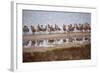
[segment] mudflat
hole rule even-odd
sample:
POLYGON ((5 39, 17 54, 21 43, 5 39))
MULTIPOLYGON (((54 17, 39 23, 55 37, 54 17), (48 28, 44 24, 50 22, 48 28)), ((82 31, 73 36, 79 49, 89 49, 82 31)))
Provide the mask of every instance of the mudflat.
POLYGON ((88 44, 83 46, 77 47, 72 47, 68 48, 56 49, 43 52, 23 52, 23 62, 33 62, 48 61, 57 61, 72 60, 80 60, 91 59, 91 44, 88 44))
POLYGON ((52 39, 57 38, 55 39, 63 38, 72 37, 76 37, 80 36, 78 37, 85 36, 90 36, 92 34, 89 32, 70 32, 68 33, 61 33, 47 34, 42 34, 38 35, 40 34, 36 35, 23 35, 23 40, 41 40, 42 39, 43 40, 48 39, 52 39))

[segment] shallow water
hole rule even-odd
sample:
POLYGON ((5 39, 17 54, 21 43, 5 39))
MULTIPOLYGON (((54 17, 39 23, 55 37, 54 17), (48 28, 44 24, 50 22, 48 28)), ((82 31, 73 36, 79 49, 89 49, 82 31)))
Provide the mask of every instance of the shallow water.
POLYGON ((23 42, 23 46, 24 48, 37 47, 52 47, 56 45, 57 45, 61 44, 59 45, 63 44, 67 44, 71 43, 69 44, 76 43, 82 44, 85 43, 90 43, 91 41, 91 40, 90 36, 86 36, 82 37, 70 37, 57 39, 45 40, 36 40, 30 41, 32 40, 24 41, 23 42))

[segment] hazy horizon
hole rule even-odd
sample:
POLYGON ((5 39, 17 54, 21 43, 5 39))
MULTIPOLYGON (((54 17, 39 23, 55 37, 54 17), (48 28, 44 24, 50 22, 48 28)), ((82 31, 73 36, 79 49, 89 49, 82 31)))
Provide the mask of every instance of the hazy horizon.
POLYGON ((28 25, 28 26, 33 25, 44 24, 42 25, 51 24, 53 25, 54 24, 60 25, 65 24, 82 24, 87 23, 91 24, 91 13, 84 13, 74 12, 70 12, 56 11, 45 11, 31 10, 23 10, 23 14, 22 12, 23 16, 22 18, 24 19, 22 19, 23 23, 23 25, 28 25))

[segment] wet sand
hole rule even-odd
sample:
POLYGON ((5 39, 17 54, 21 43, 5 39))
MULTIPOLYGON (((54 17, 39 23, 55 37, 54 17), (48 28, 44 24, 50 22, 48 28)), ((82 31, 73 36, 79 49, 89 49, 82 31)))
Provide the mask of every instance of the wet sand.
POLYGON ((83 36, 87 36, 91 35, 90 32, 70 32, 72 33, 67 33, 53 34, 49 34, 41 35, 43 34, 39 35, 23 35, 23 40, 42 40, 40 39, 44 40, 49 39, 54 39, 55 38, 56 39, 70 37, 78 37, 79 35, 79 37, 83 36))

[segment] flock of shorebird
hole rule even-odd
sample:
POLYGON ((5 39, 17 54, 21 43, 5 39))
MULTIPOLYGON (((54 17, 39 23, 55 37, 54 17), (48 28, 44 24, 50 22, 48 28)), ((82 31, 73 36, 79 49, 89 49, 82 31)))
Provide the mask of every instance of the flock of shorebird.
MULTIPOLYGON (((46 25, 42 25, 40 24, 36 25, 32 26, 34 25, 29 26, 25 25, 23 27, 23 34, 24 32, 23 36, 25 34, 26 36, 26 34, 31 32, 32 35, 39 34, 45 34, 56 33, 71 32, 91 32, 91 25, 87 23, 83 24, 70 24, 68 25, 62 24, 62 26, 60 26, 56 24, 52 25, 48 24, 46 25)), ((81 38, 76 37, 76 39, 74 39, 70 37, 71 38, 68 38, 64 39, 66 38, 56 39, 48 40, 50 39, 46 40, 41 40, 43 39, 39 40, 33 40, 35 41, 30 40, 26 40, 28 41, 23 40, 23 45, 24 47, 28 47, 33 45, 34 46, 42 46, 46 47, 50 45, 50 44, 54 44, 52 45, 57 44, 61 44, 69 42, 73 42, 72 43, 76 41, 77 43, 77 41, 82 42, 85 38, 85 42, 87 39, 89 43, 90 41, 90 37, 86 38, 85 37, 81 38)))
POLYGON ((23 27, 23 33, 28 33, 32 32, 30 33, 34 35, 35 34, 48 33, 46 34, 51 33, 58 33, 62 32, 60 33, 65 32, 90 32, 91 30, 91 25, 87 23, 84 24, 71 24, 65 25, 67 24, 62 24, 62 26, 60 26, 56 24, 52 25, 48 24, 44 25, 40 24, 36 25, 38 26, 34 25, 29 26, 25 25, 23 27))

